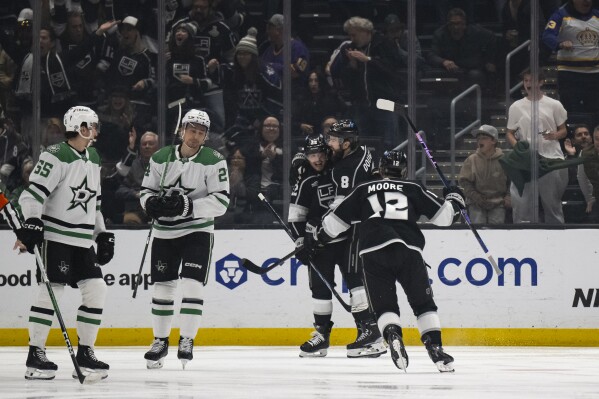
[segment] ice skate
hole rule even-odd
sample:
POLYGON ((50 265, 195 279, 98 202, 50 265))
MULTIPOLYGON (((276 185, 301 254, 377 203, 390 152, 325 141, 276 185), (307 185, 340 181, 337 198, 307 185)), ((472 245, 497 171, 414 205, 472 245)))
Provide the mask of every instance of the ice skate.
POLYGON ((444 352, 442 346, 434 344, 429 344, 425 346, 429 355, 429 356, 440 372, 453 372, 455 371, 453 366, 454 358, 448 354, 444 352))
POLYGON ((300 346, 300 357, 323 357, 327 355, 327 351, 330 344, 329 340, 332 327, 334 323, 330 322, 326 325, 320 325, 314 324, 315 330, 311 334, 311 338, 300 346))
POLYGON ((407 372, 407 368, 409 363, 409 359, 403 342, 402 337, 401 327, 391 324, 386 327, 384 333, 385 339, 390 349, 392 359, 396 367, 407 372))
POLYGON ((193 347, 194 343, 192 338, 180 337, 177 355, 181 362, 184 370, 187 362, 193 359, 193 347))
POLYGON ((38 379, 45 380, 49 380, 54 379, 57 368, 56 364, 48 360, 46 356, 45 349, 34 346, 29 346, 29 351, 26 363, 26 368, 25 379, 32 380, 38 379))
POLYGON ((162 368, 164 364, 164 359, 168 353, 169 342, 168 338, 155 338, 149 351, 145 353, 144 357, 147 361, 147 369, 155 369, 162 368))
MULTIPOLYGON (((95 355, 93 347, 83 345, 79 345, 76 357, 77 362, 80 368, 82 373, 86 376, 91 374, 96 373, 100 374, 102 380, 108 377, 109 365, 97 359, 95 355)), ((73 378, 79 378, 75 369, 72 374, 73 378)))
POLYGON ((358 328, 358 336, 354 342, 347 345, 347 357, 351 358, 366 357, 378 357, 387 352, 383 342, 383 339, 378 329, 378 327, 374 321, 366 321, 364 322, 357 322, 358 328))

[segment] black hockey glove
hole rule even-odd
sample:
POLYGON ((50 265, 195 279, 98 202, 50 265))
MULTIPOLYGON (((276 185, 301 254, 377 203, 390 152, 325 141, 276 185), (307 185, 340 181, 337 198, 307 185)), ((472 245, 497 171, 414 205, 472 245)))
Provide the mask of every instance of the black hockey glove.
POLYGON ((103 232, 98 234, 96 238, 97 248, 97 263, 102 266, 108 263, 113 258, 114 254, 115 237, 113 233, 103 232))
POLYGON ((21 228, 17 230, 16 234, 18 239, 26 246, 28 252, 32 254, 34 253, 34 247, 42 245, 44 237, 44 225, 41 219, 37 218, 29 218, 23 223, 21 228))
POLYGON ((305 247, 305 238, 303 237, 299 237, 295 242, 296 248, 298 248, 303 247, 300 251, 295 254, 296 259, 298 259, 302 264, 307 265, 309 264, 310 259, 309 254, 305 247))
POLYGON ((307 231, 304 241, 304 248, 308 255, 310 261, 312 261, 324 248, 327 243, 333 239, 326 233, 322 227, 312 230, 312 232, 308 231, 308 226, 307 231))
POLYGON ((155 195, 148 198, 145 204, 145 208, 146 214, 153 219, 157 219, 165 215, 162 212, 161 201, 161 197, 155 195))
POLYGON ((178 192, 176 192, 169 196, 163 197, 163 208, 165 215, 171 217, 180 216, 187 217, 193 213, 193 203, 191 199, 186 195, 182 195, 178 192))
POLYGON ((445 187, 443 190, 444 199, 447 201, 452 201, 452 203, 456 205, 460 210, 465 209, 466 206, 465 201, 465 195, 459 187, 455 185, 450 185, 449 187, 445 187))

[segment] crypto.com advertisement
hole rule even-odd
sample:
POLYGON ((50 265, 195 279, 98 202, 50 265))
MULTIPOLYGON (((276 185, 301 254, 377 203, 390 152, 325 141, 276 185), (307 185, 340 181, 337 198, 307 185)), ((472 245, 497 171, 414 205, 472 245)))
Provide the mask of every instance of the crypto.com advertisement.
MULTIPOLYGON (((598 251, 599 231, 587 229, 559 230, 480 230, 480 234, 504 274, 497 275, 470 230, 424 230, 426 241, 424 257, 430 267, 428 271, 443 327, 453 328, 599 328, 599 256, 598 251)), ((263 275, 252 274, 240 265, 240 259, 246 258, 263 267, 271 265, 294 249, 293 244, 283 230, 217 230, 208 282, 205 288, 202 328, 308 328, 313 321, 307 267, 294 258, 263 275)), ((139 268, 148 232, 143 230, 116 230, 116 247, 114 259, 102 268, 108 289, 102 324, 103 328, 151 328, 150 308, 152 291, 150 272, 150 250, 142 269, 143 279, 136 298, 132 298, 132 281, 139 268)), ((11 249, 15 238, 11 231, 0 230, 0 328, 26 328, 29 309, 38 289, 33 255, 18 255, 11 249)), ((68 287, 59 302, 67 327, 74 327, 75 313, 80 303, 79 291, 68 287)), ((341 327, 354 327, 352 317, 333 299, 335 325, 341 327)), ((401 315, 405 327, 415 327, 415 319, 398 284, 401 315)), ((338 272, 335 287, 348 304, 350 298, 338 272)))

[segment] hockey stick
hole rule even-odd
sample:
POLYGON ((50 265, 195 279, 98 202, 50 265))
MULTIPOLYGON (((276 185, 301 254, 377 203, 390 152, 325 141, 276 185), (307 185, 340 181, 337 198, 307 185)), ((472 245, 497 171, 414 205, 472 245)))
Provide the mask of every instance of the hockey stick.
POLYGON ((299 252, 305 248, 301 246, 296 248, 290 253, 281 258, 278 262, 265 268, 259 266, 252 262, 246 258, 241 259, 241 265, 251 272, 257 274, 262 275, 279 266, 299 252))
MULTIPOLYGON (((308 266, 320 277, 323 282, 332 293, 342 306, 349 312, 351 312, 351 306, 345 302, 341 296, 337 292, 324 277, 311 261, 310 261, 308 266)), ((258 195, 259 199, 263 202, 274 216, 290 238, 294 242, 293 234, 289 228, 277 212, 263 194, 259 193, 258 195)))
MULTIPOLYGON (((92 384, 97 382, 102 379, 102 375, 98 373, 91 373, 87 376, 83 374, 80 367, 77 362, 74 350, 72 345, 56 299, 52 288, 47 276, 43 262, 36 245, 34 252, 36 259, 36 264, 40 273, 42 281, 46 286, 55 312, 60 325, 61 330, 79 381, 82 384, 92 384)), ((21 228, 22 224, 18 214, 12 206, 4 194, 0 192, 0 211, 6 211, 5 215, 10 223, 15 233, 17 229, 21 228)))
MULTIPOLYGON (((153 233, 154 219, 152 221, 146 240, 142 257, 137 275, 135 277, 135 281, 132 281, 133 286, 133 291, 132 298, 136 298, 138 286, 143 282, 142 275, 143 267, 151 239, 152 231, 153 233)), ((178 105, 178 118, 171 145, 174 146, 177 137, 182 114, 182 104, 186 101, 185 97, 168 104, 167 108, 171 109, 178 105)), ((159 189, 159 195, 162 195, 165 176, 166 176, 171 156, 171 153, 169 153, 165 167, 165 169, 161 177, 159 189)))
MULTIPOLYGON (((378 99, 376 105, 380 109, 401 114, 409 124, 416 136, 427 157, 435 169, 445 187, 449 189, 449 183, 438 165, 431 152, 421 135, 421 130, 419 132, 406 111, 406 106, 386 99, 378 99)), ((474 235, 497 274, 498 276, 502 274, 501 270, 476 229, 472 224, 465 208, 460 210, 462 217, 474 235)))

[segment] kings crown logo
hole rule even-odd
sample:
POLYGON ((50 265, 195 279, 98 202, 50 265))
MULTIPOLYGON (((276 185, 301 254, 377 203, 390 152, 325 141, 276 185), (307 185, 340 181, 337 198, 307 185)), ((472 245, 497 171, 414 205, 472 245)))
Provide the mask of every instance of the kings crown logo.
POLYGON ((585 29, 577 34, 577 39, 583 46, 590 47, 594 47, 598 45, 599 41, 599 34, 595 31, 593 31, 588 28, 585 29))

